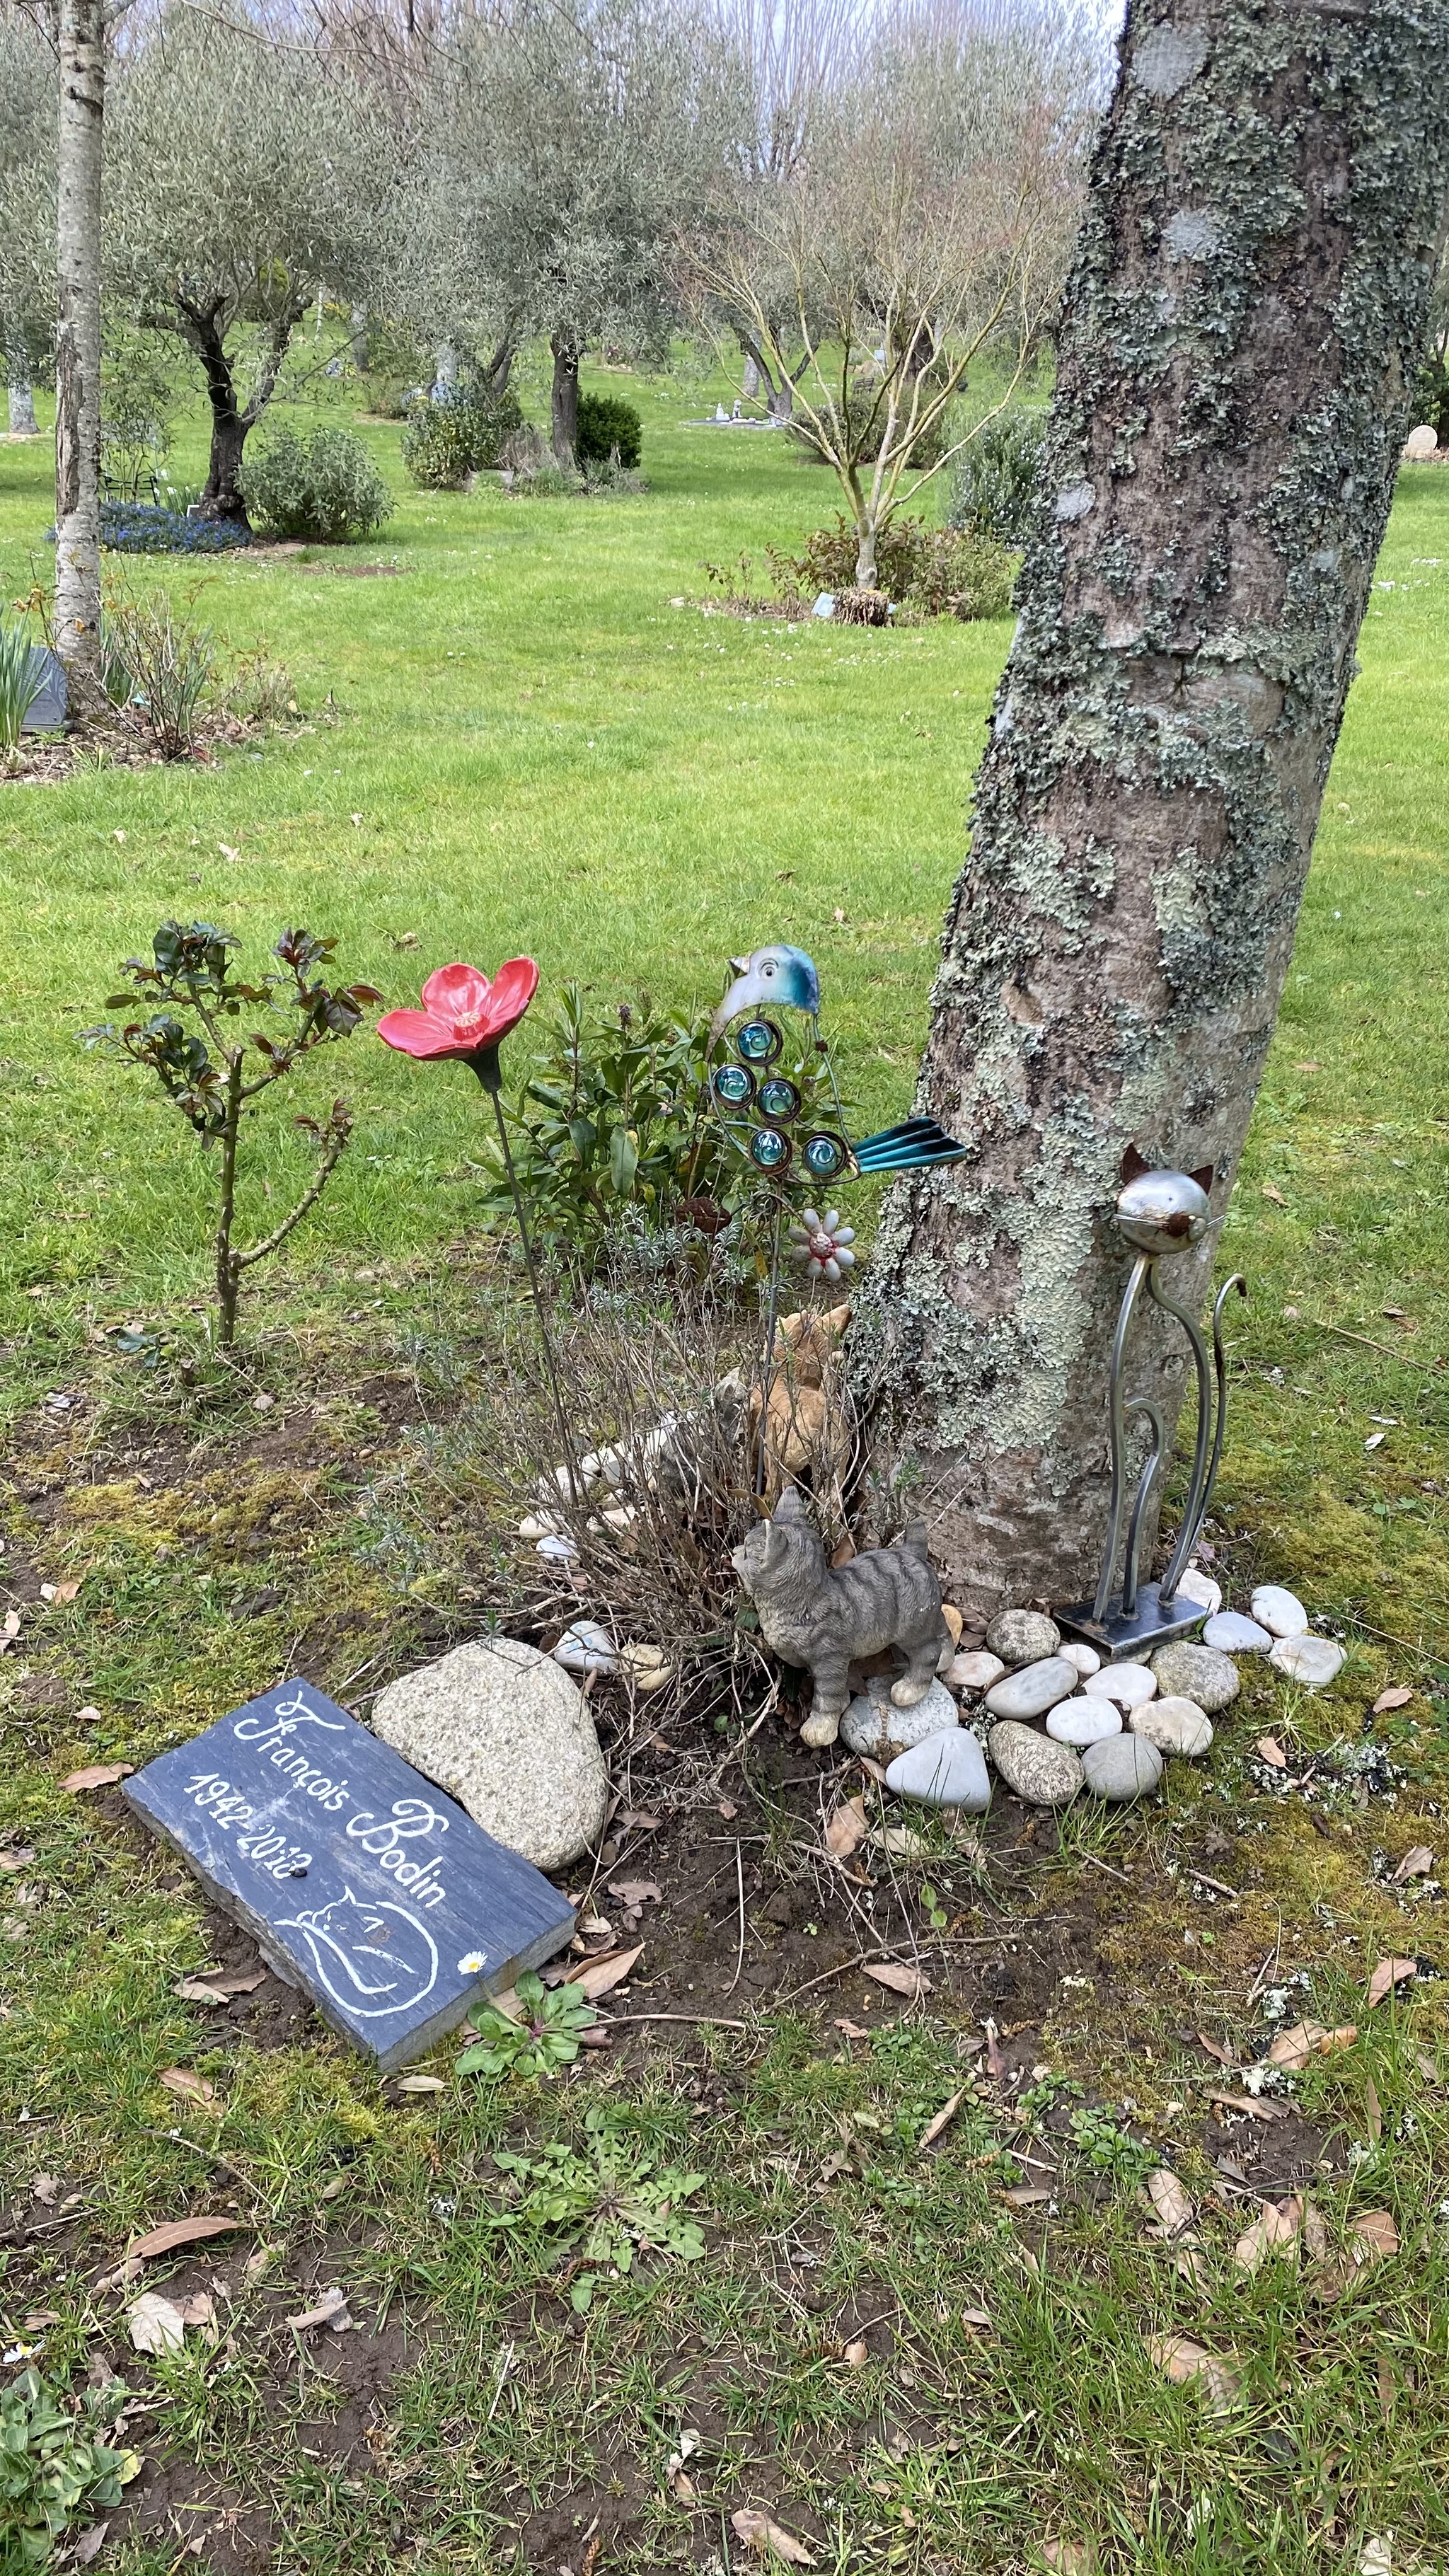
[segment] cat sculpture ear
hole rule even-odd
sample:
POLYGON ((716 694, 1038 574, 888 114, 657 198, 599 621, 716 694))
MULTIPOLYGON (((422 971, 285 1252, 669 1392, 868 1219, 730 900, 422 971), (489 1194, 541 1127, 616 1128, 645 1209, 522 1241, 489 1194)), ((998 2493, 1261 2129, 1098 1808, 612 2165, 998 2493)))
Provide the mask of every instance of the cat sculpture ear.
POLYGON ((1122 1156, 1120 1167, 1120 1179, 1123 1185, 1127 1185, 1146 1174, 1152 1167, 1142 1156, 1135 1145, 1129 1143, 1122 1156))
POLYGON ((1210 1194, 1215 1175, 1215 1164, 1208 1163, 1194 1171, 1190 1176, 1203 1191, 1206 1196, 1210 1194))

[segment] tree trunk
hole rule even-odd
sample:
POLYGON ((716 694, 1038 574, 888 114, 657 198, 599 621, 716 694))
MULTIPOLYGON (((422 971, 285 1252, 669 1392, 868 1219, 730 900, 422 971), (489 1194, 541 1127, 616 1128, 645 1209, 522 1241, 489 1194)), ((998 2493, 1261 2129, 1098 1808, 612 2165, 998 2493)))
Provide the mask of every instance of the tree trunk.
POLYGON ((516 341, 509 333, 499 340, 483 371, 484 383, 489 394, 496 399, 507 391, 516 354, 516 341))
POLYGON ((353 365, 360 374, 368 373, 370 354, 367 305, 359 303, 351 308, 349 328, 349 345, 353 365))
POLYGON ((28 360, 22 347, 12 346, 7 355, 8 389, 8 428, 13 436, 34 436, 38 434, 34 405, 33 385, 28 360))
MULTIPOLYGON (((1075 1601, 1091 1590, 1106 1525, 1106 1372, 1129 1257, 1110 1220, 1125 1147, 1180 1169, 1214 1166, 1213 1213, 1225 1210, 1269 1043, 1420 355, 1449 167, 1449 7, 1412 1, 1143 0, 1132 8, 1064 313, 1043 485, 1053 500, 1019 583, 1019 621, 977 787, 972 851, 949 910, 917 1103, 966 1143, 967 1160, 894 1188, 857 1305, 856 1388, 876 1408, 876 1472, 927 1514, 951 1594, 974 1619, 1005 1601, 1075 1601)), ((1155 1317, 1130 1381, 1174 1422, 1184 1387, 1182 1334, 1155 1317)), ((1173 1263, 1172 1296, 1200 1303, 1213 1237, 1173 1263)))
POLYGON ((866 512, 857 514, 857 556, 855 570, 855 585, 857 589, 874 589, 877 585, 877 529, 866 512))
POLYGON ((567 471, 574 467, 576 459, 580 353, 577 341, 571 332, 560 330, 552 334, 551 345, 554 361, 551 403, 552 449, 556 462, 567 471))
POLYGON ((231 521, 246 527, 250 525, 239 482, 246 436, 256 417, 257 405, 243 413, 238 405, 235 384, 215 309, 202 308, 178 297, 185 335, 203 362, 211 414, 211 437, 207 480, 195 509, 197 517, 231 521))
POLYGON ((60 0, 58 19, 59 106, 57 191, 56 484, 56 563, 54 629, 57 654, 66 667, 71 710, 82 714, 105 703, 100 681, 101 193, 104 91, 104 0, 60 0))

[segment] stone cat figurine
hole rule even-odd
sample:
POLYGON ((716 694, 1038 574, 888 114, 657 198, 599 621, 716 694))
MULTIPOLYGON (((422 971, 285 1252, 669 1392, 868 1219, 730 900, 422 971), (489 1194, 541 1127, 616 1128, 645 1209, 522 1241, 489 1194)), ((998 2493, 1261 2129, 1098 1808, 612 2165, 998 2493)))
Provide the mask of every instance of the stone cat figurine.
POLYGON ((907 1670, 892 1687, 893 1704, 903 1708, 918 1704, 954 1649, 942 1612, 940 1586, 928 1558, 924 1522, 914 1521, 895 1545, 862 1552, 838 1570, 827 1566, 824 1547, 797 1492, 786 1490, 771 1517, 754 1527, 731 1559, 758 1611, 762 1634, 784 1663, 810 1670, 814 1683, 812 1708, 800 1740, 816 1749, 834 1743, 849 1696, 849 1664, 898 1646, 907 1656, 907 1670))

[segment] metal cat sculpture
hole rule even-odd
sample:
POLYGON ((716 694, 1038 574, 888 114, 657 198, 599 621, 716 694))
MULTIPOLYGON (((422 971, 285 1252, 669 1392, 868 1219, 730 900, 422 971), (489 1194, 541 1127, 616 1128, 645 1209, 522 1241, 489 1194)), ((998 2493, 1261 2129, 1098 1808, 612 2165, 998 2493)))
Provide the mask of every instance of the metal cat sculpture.
POLYGON ((734 1146, 756 1170, 767 1177, 830 1184, 860 1176, 926 1168, 960 1159, 967 1150, 929 1117, 916 1116, 854 1143, 847 1137, 828 1044, 819 1034, 820 984, 814 961, 800 948, 778 942, 730 962, 733 978, 710 1024, 710 1104, 734 1146), (787 1041, 776 1012, 801 1013, 811 1025, 793 1073, 825 1075, 831 1114, 820 1120, 810 1101, 817 1084, 795 1080, 782 1064, 787 1041))

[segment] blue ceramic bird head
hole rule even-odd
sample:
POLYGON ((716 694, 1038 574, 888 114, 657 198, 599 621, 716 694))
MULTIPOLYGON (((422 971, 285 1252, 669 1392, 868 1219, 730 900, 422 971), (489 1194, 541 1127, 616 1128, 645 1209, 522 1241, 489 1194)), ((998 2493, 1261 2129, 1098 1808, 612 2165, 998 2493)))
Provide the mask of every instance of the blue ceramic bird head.
POLYGON ((777 943, 758 949, 747 958, 730 960, 734 978, 712 1020, 710 1034, 711 1047, 733 1020, 747 1013, 768 1011, 772 1007, 795 1008, 815 1018, 820 1002, 818 975, 812 958, 798 947, 777 943))

